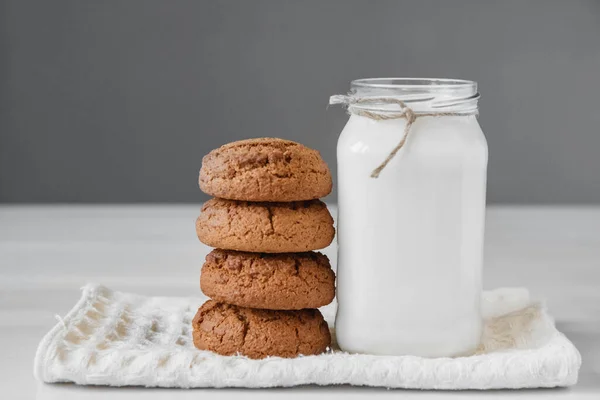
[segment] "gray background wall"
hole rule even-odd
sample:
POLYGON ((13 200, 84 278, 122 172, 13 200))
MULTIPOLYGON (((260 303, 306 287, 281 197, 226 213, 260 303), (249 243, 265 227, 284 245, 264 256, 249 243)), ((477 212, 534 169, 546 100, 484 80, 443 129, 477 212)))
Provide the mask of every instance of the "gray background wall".
POLYGON ((536 203, 600 203, 600 1, 274 1, 15 1, 0 2, 0 202, 193 202, 205 199, 195 184, 202 155, 228 141, 257 136, 276 136, 297 140, 320 150, 335 174, 335 144, 346 118, 341 109, 324 109, 329 95, 347 91, 350 80, 361 77, 400 76, 453 77, 478 80, 482 95, 480 119, 490 146, 489 202, 536 203))

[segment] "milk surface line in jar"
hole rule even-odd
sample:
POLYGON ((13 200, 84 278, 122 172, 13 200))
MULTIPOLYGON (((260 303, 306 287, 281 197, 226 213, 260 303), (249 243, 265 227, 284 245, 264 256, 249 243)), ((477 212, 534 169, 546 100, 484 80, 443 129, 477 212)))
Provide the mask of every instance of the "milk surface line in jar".
POLYGON ((455 356, 472 353, 478 347, 482 328, 480 306, 487 163, 487 143, 477 120, 479 94, 476 82, 449 79, 376 78, 355 80, 348 95, 331 97, 331 104, 346 104, 350 117, 338 140, 338 246, 336 335, 340 348, 349 352, 388 355, 413 355, 429 357, 455 356))

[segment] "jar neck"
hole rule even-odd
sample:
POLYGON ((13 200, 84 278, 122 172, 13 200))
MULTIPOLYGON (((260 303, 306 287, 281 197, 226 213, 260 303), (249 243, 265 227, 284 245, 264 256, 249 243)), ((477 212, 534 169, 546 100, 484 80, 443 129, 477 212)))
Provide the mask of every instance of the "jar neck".
MULTIPOLYGON (((478 109, 478 100, 480 96, 477 90, 477 83, 472 81, 449 79, 401 78, 371 78, 352 81, 349 96, 362 99, 376 99, 380 98, 401 100, 415 113, 452 113, 469 115, 476 114, 478 109)), ((397 112, 400 107, 396 104, 392 104, 374 101, 366 103, 352 104, 353 108, 382 113, 391 112, 397 112)))

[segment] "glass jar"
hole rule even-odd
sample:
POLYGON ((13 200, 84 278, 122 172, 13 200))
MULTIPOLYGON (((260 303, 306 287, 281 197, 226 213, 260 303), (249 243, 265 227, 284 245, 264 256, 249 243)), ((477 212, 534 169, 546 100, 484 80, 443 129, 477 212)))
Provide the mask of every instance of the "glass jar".
POLYGON ((372 99, 368 102, 349 102, 350 117, 338 140, 338 253, 337 286, 338 311, 335 322, 337 341, 341 349, 349 352, 383 355, 412 355, 428 357, 454 356, 468 354, 478 347, 482 330, 480 308, 487 165, 488 154, 486 140, 476 118, 478 97, 477 84, 471 81, 436 79, 382 79, 358 79, 351 83, 350 99, 372 99), (407 119, 393 117, 400 111, 399 104, 379 103, 379 98, 402 100, 416 116, 403 145, 376 177, 371 176, 403 138, 407 119))

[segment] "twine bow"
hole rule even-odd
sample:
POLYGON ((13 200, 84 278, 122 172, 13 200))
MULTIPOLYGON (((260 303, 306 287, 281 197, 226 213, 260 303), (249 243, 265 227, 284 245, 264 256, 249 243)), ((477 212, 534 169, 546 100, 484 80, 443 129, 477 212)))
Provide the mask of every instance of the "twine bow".
POLYGON ((403 135, 401 140, 392 150, 381 164, 373 170, 370 176, 373 178, 378 178, 381 172, 395 156, 398 152, 405 144, 412 126, 417 118, 428 116, 442 117, 443 116, 461 116, 474 114, 475 113, 440 112, 416 113, 401 100, 389 97, 377 97, 363 98, 344 95, 335 95, 330 97, 329 105, 342 104, 346 105, 349 113, 369 118, 377 121, 397 119, 406 119, 403 135), (397 104, 400 108, 400 112, 391 112, 371 111, 355 107, 351 107, 356 104, 397 104))

